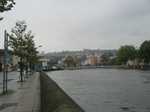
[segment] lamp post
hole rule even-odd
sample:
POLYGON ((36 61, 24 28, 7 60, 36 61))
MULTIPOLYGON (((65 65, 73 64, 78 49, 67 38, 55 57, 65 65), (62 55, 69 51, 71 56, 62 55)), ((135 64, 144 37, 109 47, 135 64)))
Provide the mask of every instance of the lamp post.
POLYGON ((7 93, 8 87, 7 82, 8 84, 8 35, 6 29, 4 32, 4 62, 3 75, 3 92, 4 94, 7 93))

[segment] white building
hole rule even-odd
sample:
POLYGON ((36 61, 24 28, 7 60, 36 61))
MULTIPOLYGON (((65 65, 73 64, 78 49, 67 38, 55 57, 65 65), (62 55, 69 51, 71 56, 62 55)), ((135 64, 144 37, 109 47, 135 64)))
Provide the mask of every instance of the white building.
POLYGON ((42 58, 40 59, 41 65, 43 70, 48 70, 48 63, 50 60, 46 58, 42 58))

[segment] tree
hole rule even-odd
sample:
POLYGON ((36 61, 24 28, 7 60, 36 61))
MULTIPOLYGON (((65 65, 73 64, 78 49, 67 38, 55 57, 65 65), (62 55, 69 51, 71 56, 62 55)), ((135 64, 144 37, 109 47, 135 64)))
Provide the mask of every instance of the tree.
POLYGON ((0 12, 8 11, 12 9, 15 4, 14 0, 0 0, 0 12))
POLYGON ((26 43, 24 39, 24 37, 27 26, 25 22, 26 21, 20 21, 16 22, 16 24, 14 28, 13 27, 11 32, 9 44, 10 46, 13 50, 13 54, 19 57, 20 59, 19 65, 20 69, 20 71, 21 83, 23 80, 23 74, 24 64, 23 62, 25 57, 27 53, 25 52, 26 48, 25 50, 26 46, 26 43))
POLYGON ((80 66, 80 58, 78 56, 74 56, 73 60, 74 58, 74 66, 76 67, 80 66))
POLYGON ((102 54, 104 55, 101 55, 101 64, 103 65, 108 64, 109 58, 110 57, 106 54, 102 54))
MULTIPOLYGON (((0 0, 0 13, 11 10, 14 6, 15 4, 14 0, 0 0)), ((4 19, 2 18, 1 16, 0 20, 4 19)))
POLYGON ((134 46, 128 45, 124 45, 126 46, 121 46, 118 51, 117 54, 117 60, 119 64, 125 64, 128 60, 132 60, 136 58, 137 54, 137 51, 134 46))
POLYGON ((67 67, 75 67, 76 66, 75 63, 74 58, 71 56, 67 56, 64 61, 64 63, 65 63, 67 67))
POLYGON ((26 54, 27 52, 26 57, 26 61, 27 65, 30 65, 26 68, 30 68, 30 70, 33 69, 34 63, 35 65, 38 61, 38 55, 37 57, 38 52, 36 46, 35 48, 35 43, 33 39, 34 39, 34 36, 32 35, 32 31, 29 31, 29 32, 25 34, 26 48, 25 47, 26 51, 26 54))
POLYGON ((37 55, 38 51, 37 53, 37 48, 35 46, 34 39, 33 41, 34 36, 33 36, 31 31, 27 32, 26 33, 27 26, 25 22, 26 21, 20 21, 16 22, 16 24, 14 28, 13 27, 11 32, 9 44, 13 51, 13 54, 19 57, 20 59, 19 66, 20 64, 20 71, 21 81, 23 81, 23 70, 26 68, 27 71, 29 66, 31 70, 31 66, 32 68, 34 63, 35 64, 36 63, 38 59, 37 55))
POLYGON ((145 41, 141 44, 139 52, 140 54, 141 59, 144 59, 145 64, 146 63, 150 63, 150 40, 147 40, 145 41))

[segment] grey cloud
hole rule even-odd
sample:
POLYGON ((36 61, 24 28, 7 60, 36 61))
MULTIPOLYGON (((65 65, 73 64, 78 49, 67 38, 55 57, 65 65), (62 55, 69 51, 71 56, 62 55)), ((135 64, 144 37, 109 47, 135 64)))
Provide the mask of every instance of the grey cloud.
POLYGON ((12 11, 6 14, 6 20, 0 27, 1 28, 5 27, 9 29, 16 20, 24 19, 28 21, 29 26, 33 31, 36 35, 36 40, 37 44, 44 44, 43 50, 49 51, 50 50, 76 49, 89 48, 117 48, 123 44, 133 44, 137 46, 144 40, 149 39, 150 35, 149 28, 150 30, 150 1, 148 0, 16 0, 16 8, 12 11))

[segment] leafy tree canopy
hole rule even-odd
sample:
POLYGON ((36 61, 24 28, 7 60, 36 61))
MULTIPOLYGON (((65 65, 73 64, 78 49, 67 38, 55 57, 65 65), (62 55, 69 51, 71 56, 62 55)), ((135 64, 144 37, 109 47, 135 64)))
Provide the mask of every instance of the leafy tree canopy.
POLYGON ((64 62, 67 66, 68 67, 75 67, 76 66, 76 62, 74 61, 76 61, 74 57, 72 56, 67 56, 64 61, 64 62))
POLYGON ((0 0, 0 10, 1 14, 2 12, 11 10, 14 6, 15 4, 14 0, 0 0))
POLYGON ((135 59, 137 55, 137 51, 134 46, 128 45, 124 45, 126 46, 121 46, 118 51, 117 54, 118 63, 123 64, 124 64, 129 60, 135 59))
POLYGON ((9 46, 11 47, 14 54, 15 55, 19 57, 20 59, 19 66, 20 64, 20 71, 21 81, 23 81, 22 75, 23 73, 23 69, 26 68, 26 73, 28 70, 28 68, 33 69, 34 64, 38 62, 37 52, 37 48, 35 46, 34 39, 33 41, 34 36, 33 36, 31 31, 26 32, 27 26, 27 25, 25 21, 20 21, 16 22, 16 24, 14 28, 13 27, 10 35, 9 46))
MULTIPOLYGON (((0 13, 4 13, 3 12, 11 10, 14 6, 15 4, 14 0, 0 0, 0 13)), ((3 20, 3 17, 0 17, 0 21, 3 20)))
POLYGON ((12 49, 13 49, 13 53, 17 56, 26 61, 26 63, 32 63, 38 60, 36 59, 38 58, 37 55, 38 51, 37 53, 37 48, 35 46, 34 37, 31 31, 26 32, 28 31, 26 31, 27 27, 27 25, 25 21, 20 21, 16 22, 16 24, 14 28, 13 27, 11 32, 9 44, 12 49))
POLYGON ((15 55, 22 58, 24 57, 26 52, 25 53, 26 49, 26 42, 24 38, 25 34, 25 33, 27 26, 25 22, 26 21, 20 21, 16 22, 16 24, 14 28, 12 28, 10 39, 9 44, 11 48, 12 48, 15 55))
POLYGON ((143 42, 140 47, 140 52, 139 50, 141 58, 144 59, 145 63, 149 63, 150 61, 150 40, 147 40, 143 42))

